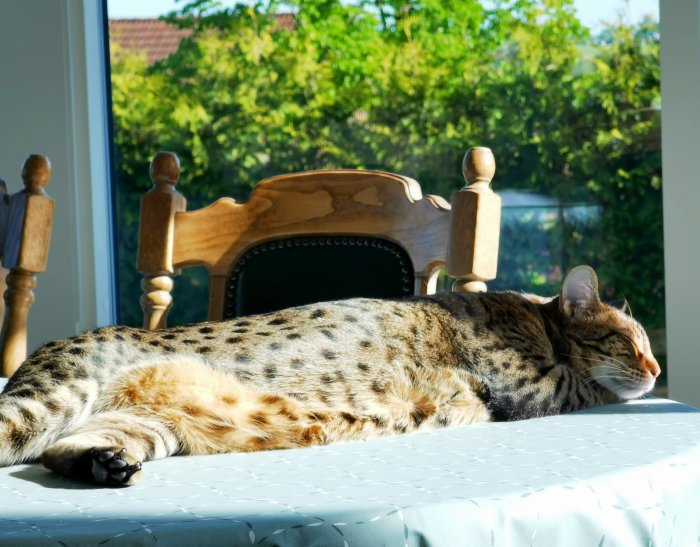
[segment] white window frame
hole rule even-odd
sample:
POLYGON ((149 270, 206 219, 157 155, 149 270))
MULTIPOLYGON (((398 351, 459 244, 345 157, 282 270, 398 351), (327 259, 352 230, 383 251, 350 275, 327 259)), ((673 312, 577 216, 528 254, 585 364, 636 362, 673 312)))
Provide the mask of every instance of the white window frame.
POLYGON ((660 0, 662 124, 663 209, 666 297, 666 319, 669 396, 685 403, 700 407, 700 263, 700 179, 699 175, 700 155, 700 0, 660 0))

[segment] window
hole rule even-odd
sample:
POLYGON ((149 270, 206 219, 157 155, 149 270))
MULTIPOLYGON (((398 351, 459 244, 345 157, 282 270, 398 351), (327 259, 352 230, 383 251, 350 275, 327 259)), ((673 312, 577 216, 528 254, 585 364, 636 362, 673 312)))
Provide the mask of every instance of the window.
MULTIPOLYGON (((112 76, 119 186, 119 253, 122 321, 139 324, 138 277, 134 271, 135 239, 139 195, 149 187, 146 165, 159 148, 176 151, 184 164, 180 187, 193 209, 222 193, 244 200, 254 182, 272 174, 305 169, 340 167, 378 168, 417 177, 426 192, 447 196, 462 185, 459 164, 466 145, 491 146, 499 164, 493 188, 505 198, 498 277, 489 287, 553 294, 567 269, 581 262, 596 267, 605 299, 627 298, 635 315, 651 331, 656 353, 664 360, 664 305, 660 137, 659 32, 656 20, 639 16, 654 3, 634 3, 641 11, 588 29, 578 19, 576 7, 587 3, 449 1, 445 2, 325 2, 311 0, 283 4, 288 11, 274 12, 272 2, 215 9, 210 1, 185 4, 179 17, 146 21, 111 20, 112 76)), ((197 320, 195 303, 207 301, 204 275, 177 278, 175 299, 183 304, 173 311, 171 322, 197 320)))

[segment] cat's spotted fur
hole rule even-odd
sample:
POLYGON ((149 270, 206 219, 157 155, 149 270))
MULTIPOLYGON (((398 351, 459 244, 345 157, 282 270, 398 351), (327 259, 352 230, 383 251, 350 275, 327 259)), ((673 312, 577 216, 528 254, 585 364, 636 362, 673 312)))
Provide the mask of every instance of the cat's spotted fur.
POLYGON ((560 298, 549 299, 513 293, 445 294, 399 301, 356 299, 312 305, 257 316, 151 332, 127 327, 109 327, 42 347, 19 368, 0 397, 0 466, 39 459, 50 469, 78 479, 105 485, 133 484, 140 474, 142 461, 178 454, 205 454, 296 447, 492 420, 513 420, 556 414, 643 395, 651 389, 659 370, 642 327, 630 317, 598 300, 595 273, 588 267, 578 267, 567 276, 560 298))

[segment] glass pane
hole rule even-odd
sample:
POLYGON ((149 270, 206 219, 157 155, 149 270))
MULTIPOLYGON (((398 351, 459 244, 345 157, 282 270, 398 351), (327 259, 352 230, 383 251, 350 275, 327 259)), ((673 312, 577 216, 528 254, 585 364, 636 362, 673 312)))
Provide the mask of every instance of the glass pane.
MULTIPOLYGON (((567 269, 584 262, 597 269, 604 299, 627 298, 635 315, 652 333, 656 352, 663 361, 664 303, 661 197, 659 30, 655 2, 610 2, 607 14, 592 13, 587 1, 480 2, 476 0, 419 1, 320 1, 224 3, 205 1, 176 3, 181 12, 162 20, 132 21, 113 19, 123 2, 109 1, 115 136, 119 181, 119 252, 122 322, 140 323, 138 275, 134 269, 138 198, 148 187, 148 161, 160 148, 177 152, 183 165, 183 178, 178 187, 193 209, 223 194, 244 200, 257 180, 282 172, 337 167, 381 169, 409 175, 420 182, 425 192, 448 196, 464 184, 459 167, 467 145, 491 146, 499 165, 493 187, 504 200, 499 272, 489 288, 555 294, 567 269)), ((187 313, 206 306, 203 281, 177 278, 178 291, 198 290, 197 296, 187 298, 187 313)), ((188 320, 174 311, 173 321, 188 320)))

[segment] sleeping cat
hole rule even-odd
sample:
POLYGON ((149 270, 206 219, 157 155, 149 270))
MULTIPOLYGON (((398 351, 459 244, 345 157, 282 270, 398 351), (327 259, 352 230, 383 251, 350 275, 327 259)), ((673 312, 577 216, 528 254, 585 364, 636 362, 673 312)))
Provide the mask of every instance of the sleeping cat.
POLYGON ((660 371, 642 326, 622 311, 599 302, 595 272, 581 265, 567 275, 559 297, 547 299, 528 294, 504 293, 441 294, 400 300, 353 299, 304 306, 256 316, 153 331, 124 327, 102 328, 67 340, 49 343, 32 355, 9 380, 0 398, 0 466, 38 459, 52 470, 83 481, 110 486, 131 485, 139 479, 143 461, 179 454, 206 454, 298 447, 493 420, 515 420, 556 414, 642 396, 651 390, 660 371))

